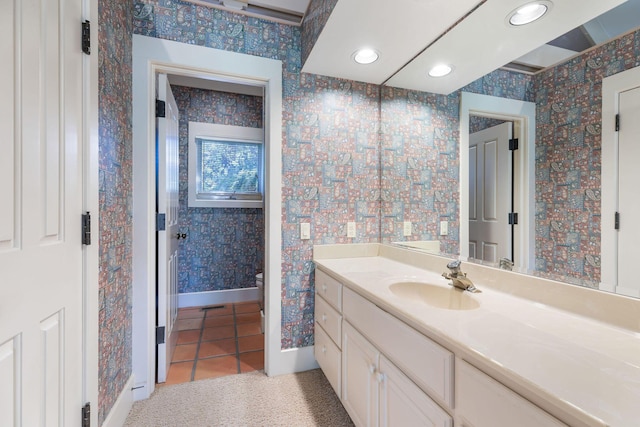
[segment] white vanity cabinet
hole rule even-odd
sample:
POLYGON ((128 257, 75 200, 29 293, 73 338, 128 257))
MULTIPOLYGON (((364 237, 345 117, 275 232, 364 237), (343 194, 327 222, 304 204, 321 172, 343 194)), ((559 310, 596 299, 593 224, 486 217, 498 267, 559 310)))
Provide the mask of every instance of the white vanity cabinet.
POLYGON ((459 427, 568 427, 553 416, 465 361, 412 327, 322 271, 316 269, 315 330, 315 358, 356 426, 378 427, 413 426, 453 427, 454 423, 459 427))
POLYGON ((343 326, 342 363, 342 402, 354 422, 358 426, 419 426, 452 427, 452 418, 433 401, 349 323, 345 321, 343 326))
POLYGON ((315 290, 315 307, 314 311, 315 323, 315 337, 314 356, 337 395, 341 397, 341 373, 342 317, 341 313, 342 307, 342 284, 320 270, 316 270, 315 290))

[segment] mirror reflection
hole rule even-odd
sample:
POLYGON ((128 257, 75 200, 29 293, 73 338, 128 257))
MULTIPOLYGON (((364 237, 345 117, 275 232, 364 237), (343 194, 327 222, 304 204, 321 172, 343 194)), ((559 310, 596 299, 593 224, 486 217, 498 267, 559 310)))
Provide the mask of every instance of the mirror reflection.
MULTIPOLYGON (((471 259, 499 267, 501 259, 512 261, 514 270, 599 289, 612 290, 601 277, 601 217, 606 208, 601 206, 602 186, 601 164, 603 133, 616 131, 603 127, 602 80, 640 66, 640 0, 630 0, 621 6, 494 72, 447 96, 388 87, 383 88, 380 114, 382 127, 382 215, 381 234, 383 243, 396 243, 471 259), (520 148, 514 153, 498 154, 493 137, 480 136, 482 151, 478 150, 477 133, 501 125, 508 139, 518 138, 520 148), (502 224, 499 242, 485 229, 478 217, 502 224), (518 213, 518 225, 509 226, 509 213, 518 213), (533 119, 526 112, 528 104, 533 106, 533 119), (549 59, 535 60, 550 51, 549 59), (488 162, 487 149, 493 160, 488 162), (566 57, 557 59, 560 51, 566 57)), ((633 296, 640 296, 637 290, 621 292, 633 296)))

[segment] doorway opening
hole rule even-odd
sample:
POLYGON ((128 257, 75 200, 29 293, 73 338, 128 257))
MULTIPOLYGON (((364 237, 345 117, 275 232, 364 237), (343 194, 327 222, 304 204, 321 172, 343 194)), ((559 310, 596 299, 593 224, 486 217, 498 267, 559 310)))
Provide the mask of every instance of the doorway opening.
POLYGON ((137 35, 133 35, 133 170, 134 227, 133 252, 133 325, 132 348, 134 383, 132 397, 136 400, 148 398, 155 388, 156 331, 155 326, 156 241, 155 178, 155 74, 162 73, 180 75, 203 79, 261 87, 264 91, 265 134, 266 155, 265 160, 265 185, 267 197, 264 202, 265 228, 265 253, 263 278, 265 285, 265 334, 264 369, 266 374, 271 376, 311 369, 317 366, 313 354, 313 347, 283 350, 281 344, 281 287, 282 277, 281 262, 282 240, 281 206, 282 192, 282 104, 283 88, 282 61, 137 35))
POLYGON ((262 277, 264 267, 265 235, 263 202, 267 196, 264 185, 265 158, 269 150, 264 141, 264 87, 172 74, 159 74, 157 78, 158 95, 164 115, 157 118, 156 202, 159 215, 164 215, 164 228, 157 231, 157 330, 164 341, 157 344, 157 383, 178 383, 264 369, 264 314, 262 277))
POLYGON ((460 236, 460 258, 464 260, 470 259, 470 180, 469 176, 470 150, 470 118, 474 116, 503 121, 514 122, 512 138, 517 138, 519 147, 514 153, 513 179, 516 190, 513 200, 513 212, 518 213, 518 221, 513 234, 513 257, 517 261, 512 270, 522 272, 532 272, 535 268, 534 210, 535 182, 535 103, 464 92, 461 95, 460 120, 460 236))

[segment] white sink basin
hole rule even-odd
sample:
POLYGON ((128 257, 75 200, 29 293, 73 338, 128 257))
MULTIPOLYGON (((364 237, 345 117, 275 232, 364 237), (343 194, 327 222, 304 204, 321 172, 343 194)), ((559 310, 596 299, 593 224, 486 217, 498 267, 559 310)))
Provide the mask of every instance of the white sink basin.
POLYGON ((476 298, 470 293, 454 287, 447 287, 435 285, 423 282, 416 282, 408 281, 406 282, 399 282, 391 284, 389 288, 394 295, 413 301, 418 301, 437 308, 453 310, 470 310, 478 308, 480 304, 476 298))

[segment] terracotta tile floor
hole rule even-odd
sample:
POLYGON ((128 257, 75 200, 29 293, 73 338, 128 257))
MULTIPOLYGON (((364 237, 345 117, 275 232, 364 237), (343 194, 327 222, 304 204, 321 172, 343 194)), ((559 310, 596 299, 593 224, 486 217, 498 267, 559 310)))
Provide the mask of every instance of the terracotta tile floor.
POLYGON ((193 307, 180 309, 174 329, 178 335, 177 343, 165 384, 173 384, 264 369, 264 336, 261 332, 260 321, 260 310, 257 302, 248 302, 204 307, 193 307))

